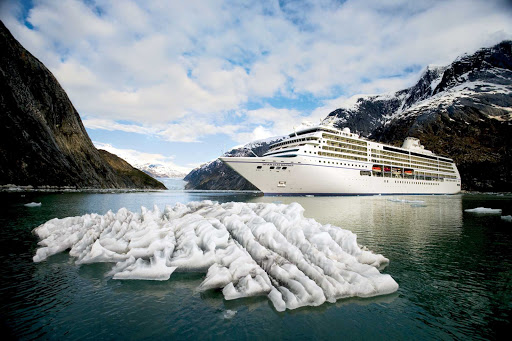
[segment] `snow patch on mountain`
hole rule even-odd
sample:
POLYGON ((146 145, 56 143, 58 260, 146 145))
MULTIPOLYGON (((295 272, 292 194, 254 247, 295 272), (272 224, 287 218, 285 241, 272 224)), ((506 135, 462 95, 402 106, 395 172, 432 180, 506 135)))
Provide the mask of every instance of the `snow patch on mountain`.
POLYGON ((138 169, 155 178, 184 178, 188 173, 186 168, 177 167, 173 167, 168 165, 149 163, 144 163, 140 164, 134 164, 133 166, 138 169))
POLYGON ((451 108, 466 106, 477 108, 490 118, 502 121, 507 121, 511 120, 512 94, 512 73, 506 50, 511 42, 505 42, 492 48, 483 49, 472 55, 462 55, 451 64, 447 66, 440 66, 430 65, 425 68, 416 84, 407 89, 401 90, 391 94, 377 95, 355 95, 340 104, 338 109, 329 114, 329 118, 336 117, 336 126, 341 127, 347 126, 365 135, 369 134, 378 127, 384 127, 390 125, 394 121, 444 110, 449 112, 451 108))

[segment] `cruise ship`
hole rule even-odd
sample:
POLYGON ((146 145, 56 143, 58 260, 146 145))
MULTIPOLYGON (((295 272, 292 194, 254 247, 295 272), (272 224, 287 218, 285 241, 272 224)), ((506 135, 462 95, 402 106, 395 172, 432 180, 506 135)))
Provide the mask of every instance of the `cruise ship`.
POLYGON ((338 129, 331 123, 323 123, 315 126, 311 125, 292 133, 283 140, 273 144, 262 157, 224 157, 218 158, 249 181, 266 195, 365 195, 388 194, 455 194, 461 191, 461 180, 459 172, 452 159, 437 155, 423 147, 417 138, 407 137, 401 148, 371 141, 351 132, 349 128, 338 129))

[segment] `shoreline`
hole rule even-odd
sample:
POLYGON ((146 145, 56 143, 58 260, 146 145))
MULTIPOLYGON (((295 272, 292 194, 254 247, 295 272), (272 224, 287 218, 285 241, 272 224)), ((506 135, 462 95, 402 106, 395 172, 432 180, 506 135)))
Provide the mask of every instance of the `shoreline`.
POLYGON ((0 185, 0 193, 11 193, 34 192, 67 192, 72 193, 76 192, 105 193, 116 192, 116 193, 139 192, 154 192, 167 191, 168 189, 133 188, 79 188, 68 186, 41 186, 35 187, 30 185, 24 186, 18 186, 8 184, 10 185, 0 185))
MULTIPOLYGON (((231 193, 236 192, 243 193, 264 194, 260 191, 256 190, 216 190, 194 189, 160 189, 138 188, 79 188, 68 186, 41 186, 35 187, 30 185, 24 186, 20 186, 10 184, 6 185, 0 185, 0 193, 20 193, 45 192, 50 193, 55 192, 78 193, 84 192, 85 193, 114 193, 147 192, 156 192, 175 191, 197 193, 216 193, 227 192, 231 193)), ((512 195, 512 192, 506 192, 490 191, 486 192, 480 191, 471 191, 463 190, 456 194, 464 194, 475 195, 479 194, 494 195, 498 195, 502 196, 507 195, 512 195)), ((397 196, 401 194, 393 194, 397 196)))

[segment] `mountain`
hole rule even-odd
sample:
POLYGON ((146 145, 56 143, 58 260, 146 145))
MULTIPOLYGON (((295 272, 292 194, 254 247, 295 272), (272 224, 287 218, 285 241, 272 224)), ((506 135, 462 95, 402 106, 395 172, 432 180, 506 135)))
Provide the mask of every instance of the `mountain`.
MULTIPOLYGON (((42 63, 19 44, 0 20, 0 186, 10 184, 24 186, 30 185, 35 187, 44 186, 86 188, 160 188, 164 186, 138 170, 126 173, 127 166, 123 164, 121 173, 108 163, 116 158, 109 156, 106 161, 100 152, 95 148, 86 132, 79 115, 67 95, 53 75, 42 63), (148 181, 133 180, 132 176, 140 179, 147 177, 148 181)), ((121 163, 118 159, 115 164, 121 163)))
MULTIPOLYGON (((399 146, 407 136, 417 137, 427 149, 441 155, 452 157, 457 164, 462 177, 463 189, 487 191, 512 191, 512 41, 505 41, 492 47, 481 49, 470 55, 463 55, 447 66, 428 66, 418 80, 412 87, 388 94, 361 96, 328 114, 325 120, 334 120, 337 127, 346 127, 370 139, 399 146)), ((219 161, 206 165, 204 170, 198 169, 194 170, 195 183, 202 184, 202 189, 218 188, 219 184, 233 186, 225 189, 243 189, 235 186, 240 182, 237 178, 231 178, 229 184, 221 179, 220 184, 213 180, 215 172, 221 172, 219 161), (202 178, 211 180, 202 183, 202 178)), ((194 182, 189 187, 194 188, 194 182)))
POLYGON ((151 163, 133 163, 134 167, 155 178, 183 178, 188 174, 171 166, 166 165, 151 163))
POLYGON ((438 68, 428 68, 413 87, 385 96, 369 96, 358 99, 352 108, 334 110, 327 118, 334 118, 338 127, 348 127, 371 139, 399 146, 405 137, 412 136, 420 139, 426 148, 438 154, 452 157, 458 166, 462 178, 463 188, 467 190, 494 191, 512 191, 512 46, 512 41, 505 41, 490 48, 484 48, 471 55, 464 55, 458 58, 449 66, 438 68), (372 114, 378 110, 381 110, 381 116, 372 114))
POLYGON ((116 155, 104 150, 99 149, 99 152, 102 158, 114 169, 118 176, 122 178, 124 182, 129 185, 128 188, 146 188, 167 189, 164 185, 152 177, 148 175, 140 170, 133 167, 127 162, 121 158, 116 155))
MULTIPOLYGON (((196 168, 189 173, 184 179, 187 183, 184 189, 219 190, 229 190, 233 189, 240 190, 257 190, 257 188, 233 170, 227 166, 218 159, 215 159, 196 168)), ((283 139, 283 137, 274 137, 267 139, 255 141, 240 147, 236 147, 226 153, 222 156, 242 156, 249 157, 257 155, 261 156, 269 149, 270 145, 283 139)))

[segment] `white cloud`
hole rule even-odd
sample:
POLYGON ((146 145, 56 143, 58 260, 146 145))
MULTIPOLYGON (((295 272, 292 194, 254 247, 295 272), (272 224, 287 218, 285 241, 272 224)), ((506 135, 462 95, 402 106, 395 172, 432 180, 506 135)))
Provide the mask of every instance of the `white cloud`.
POLYGON ((149 163, 152 164, 160 164, 184 173, 188 173, 192 168, 185 167, 179 166, 171 161, 176 157, 172 156, 167 156, 160 154, 146 153, 131 149, 127 149, 117 148, 112 145, 111 144, 93 141, 96 148, 105 150, 120 157, 132 165, 140 165, 149 163))
POLYGON ((512 38, 512 8, 507 1, 462 0, 440 1, 344 1, 250 2, 193 0, 183 1, 120 1, 40 0, 34 3, 25 20, 34 28, 28 29, 21 20, 21 6, 15 1, 0 6, 0 17, 20 42, 48 66, 63 86, 90 128, 129 131, 158 136, 165 140, 195 142, 207 135, 225 133, 240 142, 270 134, 283 135, 305 118, 315 122, 329 113, 337 104, 355 94, 389 92, 411 85, 426 64, 446 64, 462 53, 512 38), (294 108, 278 109, 267 104, 276 95, 294 100, 308 95, 325 106, 309 112, 300 112, 294 108), (232 121, 233 112, 239 113, 246 121, 232 121), (255 109, 249 103, 261 103, 261 109, 255 109), (115 123, 122 120, 133 124, 115 123))
POLYGON ((154 135, 158 133, 157 129, 149 127, 144 127, 139 125, 131 124, 127 124, 119 123, 115 121, 106 119, 90 118, 91 119, 85 118, 87 119, 83 119, 83 123, 86 128, 93 129, 98 129, 110 131, 121 131, 134 133, 145 134, 149 134, 154 135))
POLYGON ((156 135, 160 136, 163 140, 178 142, 176 141, 185 142, 199 142, 198 136, 221 134, 232 135, 241 128, 236 125, 217 125, 205 122, 202 122, 195 119, 189 119, 181 122, 167 125, 165 129, 159 131, 156 135))

